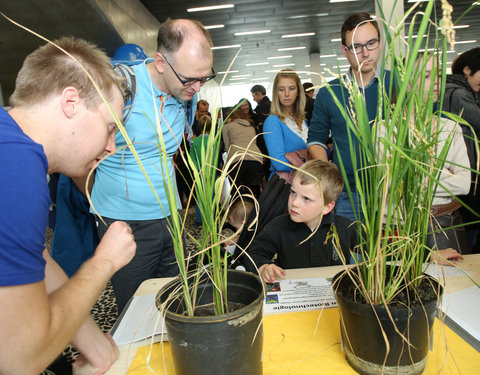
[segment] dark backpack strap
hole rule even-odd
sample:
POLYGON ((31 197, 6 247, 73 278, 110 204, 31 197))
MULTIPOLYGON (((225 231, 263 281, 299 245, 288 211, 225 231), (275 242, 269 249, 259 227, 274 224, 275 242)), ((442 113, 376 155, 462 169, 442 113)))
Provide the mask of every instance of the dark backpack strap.
POLYGON ((126 124, 130 116, 132 110, 134 106, 136 98, 136 75, 134 70, 131 66, 124 64, 115 64, 114 67, 115 72, 125 79, 126 81, 127 92, 124 98, 123 123, 126 124))
POLYGON ((448 103, 449 101, 448 111, 452 112, 452 104, 453 92, 459 88, 457 87, 453 88, 453 89, 449 91, 449 98, 448 103))
MULTIPOLYGON (((465 125, 459 124, 462 130, 469 160, 471 169, 477 170, 477 153, 476 149, 475 140, 471 128, 465 125)), ((453 113, 452 108, 452 103, 453 93, 460 87, 455 87, 448 92, 449 98, 448 96, 448 101, 449 105, 447 111, 453 113)), ((459 113, 455 113, 456 115, 460 115, 459 113)))

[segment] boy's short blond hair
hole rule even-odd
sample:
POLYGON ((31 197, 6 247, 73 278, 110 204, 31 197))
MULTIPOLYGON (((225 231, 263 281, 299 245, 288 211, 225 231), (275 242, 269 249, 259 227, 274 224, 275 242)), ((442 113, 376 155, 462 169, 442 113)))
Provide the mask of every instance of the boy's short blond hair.
POLYGON ((312 160, 305 163, 296 171, 293 177, 299 179, 301 185, 316 184, 321 190, 325 204, 335 202, 342 191, 344 186, 344 180, 338 167, 334 163, 321 160, 312 160))
POLYGON ((199 125, 199 130, 200 128, 201 132, 206 134, 210 132, 211 131, 212 121, 211 117, 207 115, 204 115, 200 117, 198 121, 199 125))
MULTIPOLYGON (((60 94, 65 88, 70 86, 75 87, 88 109, 96 109, 102 100, 90 79, 76 61, 52 44, 47 43, 30 54, 25 60, 22 67, 17 76, 15 90, 10 98, 10 103, 13 107, 18 106, 28 106, 38 104, 51 96, 60 94)), ((71 37, 63 37, 52 42, 75 57, 90 74, 108 99, 112 99, 114 85, 123 90, 123 79, 115 73, 108 57, 105 53, 94 45, 84 40, 71 37)))
POLYGON ((228 220, 229 224, 236 228, 238 230, 244 223, 248 218, 250 214, 254 207, 252 202, 239 199, 231 206, 228 215, 228 220))

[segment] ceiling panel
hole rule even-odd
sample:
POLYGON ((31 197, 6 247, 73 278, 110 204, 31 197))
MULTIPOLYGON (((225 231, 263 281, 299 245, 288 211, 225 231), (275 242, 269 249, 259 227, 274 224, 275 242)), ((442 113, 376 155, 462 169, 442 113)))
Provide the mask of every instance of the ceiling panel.
MULTIPOLYGON (((265 71, 274 69, 273 65, 280 64, 282 60, 266 60, 268 56, 287 54, 294 56, 282 61, 296 63, 292 68, 299 70, 306 70, 305 65, 309 65, 311 53, 329 54, 340 53, 340 42, 330 40, 339 37, 341 25, 350 14, 362 11, 374 13, 375 7, 373 0, 349 2, 331 3, 327 0, 311 0, 227 1, 179 1, 166 8, 163 2, 155 0, 141 0, 144 6, 161 21, 167 18, 195 18, 205 25, 224 24, 224 28, 210 30, 214 45, 241 44, 242 50, 232 69, 239 70, 239 74, 252 74, 245 79, 246 83, 253 78, 266 76, 265 71), (186 8, 226 3, 233 3, 235 8, 206 12, 187 13, 186 8), (282 39, 281 35, 301 32, 316 32, 315 36, 311 37, 282 39), (271 33, 246 36, 235 36, 234 32, 269 29, 271 33), (278 52, 277 49, 294 46, 306 46, 305 50, 278 52), (269 62, 269 65, 249 66, 244 65, 253 62, 269 62), (328 16, 315 16, 322 13, 328 13, 328 16), (295 18, 303 15, 309 17, 295 18)), ((457 35, 459 40, 476 39, 479 34, 479 24, 480 7, 476 7, 462 22, 470 23, 470 28, 458 30, 457 35)), ((225 71, 238 50, 214 50, 214 67, 216 71, 225 71)), ((472 4, 473 0, 454 0, 454 17, 458 17, 472 4)), ((461 52, 479 45, 478 41, 476 44, 457 45, 456 51, 461 52)), ((331 68, 336 62, 335 58, 324 59, 331 68)), ((405 0, 405 10, 413 5, 405 0)), ((423 10, 426 4, 420 4, 418 10, 423 10)), ((439 1, 436 11, 441 12, 439 1)), ((270 73, 269 78, 273 79, 274 73, 270 73)), ((450 61, 455 54, 449 54, 450 61)))

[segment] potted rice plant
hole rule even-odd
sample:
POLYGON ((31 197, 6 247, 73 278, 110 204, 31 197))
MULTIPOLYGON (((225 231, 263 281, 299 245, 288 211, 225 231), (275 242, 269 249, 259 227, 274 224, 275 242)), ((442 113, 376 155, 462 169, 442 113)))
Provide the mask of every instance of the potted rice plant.
MULTIPOLYGON (((233 163, 228 163, 221 169, 217 168, 218 162, 222 125, 217 117, 218 111, 214 110, 211 131, 202 144, 199 164, 189 153, 182 153, 177 157, 182 157, 189 170, 193 184, 184 217, 180 216, 175 183, 165 176, 171 218, 168 225, 174 242, 175 253, 180 272, 179 277, 162 288, 157 295, 156 304, 164 317, 177 374, 250 374, 254 375, 262 373, 262 356, 263 340, 262 325, 264 292, 262 282, 258 276, 248 272, 229 269, 230 261, 229 257, 222 249, 222 243, 227 240, 221 233, 227 218, 231 202, 224 199, 224 185, 233 163), (200 240, 185 231, 186 214, 193 199, 201 213, 202 221, 200 240), (184 235, 189 237, 196 245, 198 250, 195 254, 187 254, 184 248, 184 235)), ((234 201, 240 194, 234 182, 228 193, 234 201)), ((164 149, 163 140, 159 134, 158 143, 160 150, 164 149)), ((163 159, 167 157, 165 152, 161 152, 163 159)), ((232 237, 239 234, 238 230, 232 237)))
MULTIPOLYGON (((348 82, 341 78, 350 95, 349 112, 339 97, 335 100, 347 123, 348 132, 358 139, 358 146, 350 139, 350 155, 340 155, 340 166, 346 178, 344 164, 350 156, 355 171, 356 193, 361 203, 358 208, 364 218, 360 235, 362 240, 358 254, 354 254, 355 266, 336 275, 334 279, 334 287, 340 310, 340 321, 342 340, 347 360, 354 369, 362 374, 420 374, 423 370, 431 341, 432 327, 442 288, 436 280, 423 273, 423 265, 433 250, 427 246, 427 238, 434 219, 431 214, 432 203, 436 192, 440 187, 452 196, 448 188, 442 184, 440 176, 454 135, 452 131, 446 136, 440 111, 434 104, 434 84, 426 90, 424 84, 427 74, 427 64, 433 60, 432 76, 441 76, 438 103, 442 102, 446 71, 447 27, 452 24, 446 12, 440 24, 441 30, 437 30, 438 25, 430 20, 436 1, 430 0, 421 14, 407 14, 402 22, 394 29, 384 28, 388 46, 382 61, 382 74, 388 61, 391 66, 392 84, 387 84, 380 73, 377 118, 373 124, 369 123, 364 95, 355 81, 348 82), (409 15, 413 16, 405 39, 401 38, 405 53, 396 50, 395 45, 404 29, 404 21, 409 15), (426 49, 432 43, 436 52, 430 56, 421 52, 422 48, 426 49), (412 38, 414 33, 424 37, 412 38)), ((347 183, 347 187, 350 197, 352 193, 347 183)))

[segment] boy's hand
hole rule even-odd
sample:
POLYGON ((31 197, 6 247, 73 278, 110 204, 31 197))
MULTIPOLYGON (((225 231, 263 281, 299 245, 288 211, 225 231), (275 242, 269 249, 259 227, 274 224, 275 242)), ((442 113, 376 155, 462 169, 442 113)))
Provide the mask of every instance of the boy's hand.
POLYGON ((463 256, 454 249, 452 248, 446 248, 448 249, 436 250, 438 251, 433 251, 430 256, 430 260, 442 265, 453 266, 452 261, 463 260, 463 256))
POLYGON ((274 264, 263 264, 259 269, 259 273, 263 280, 268 283, 274 283, 276 280, 285 278, 286 272, 286 271, 280 267, 274 264))

